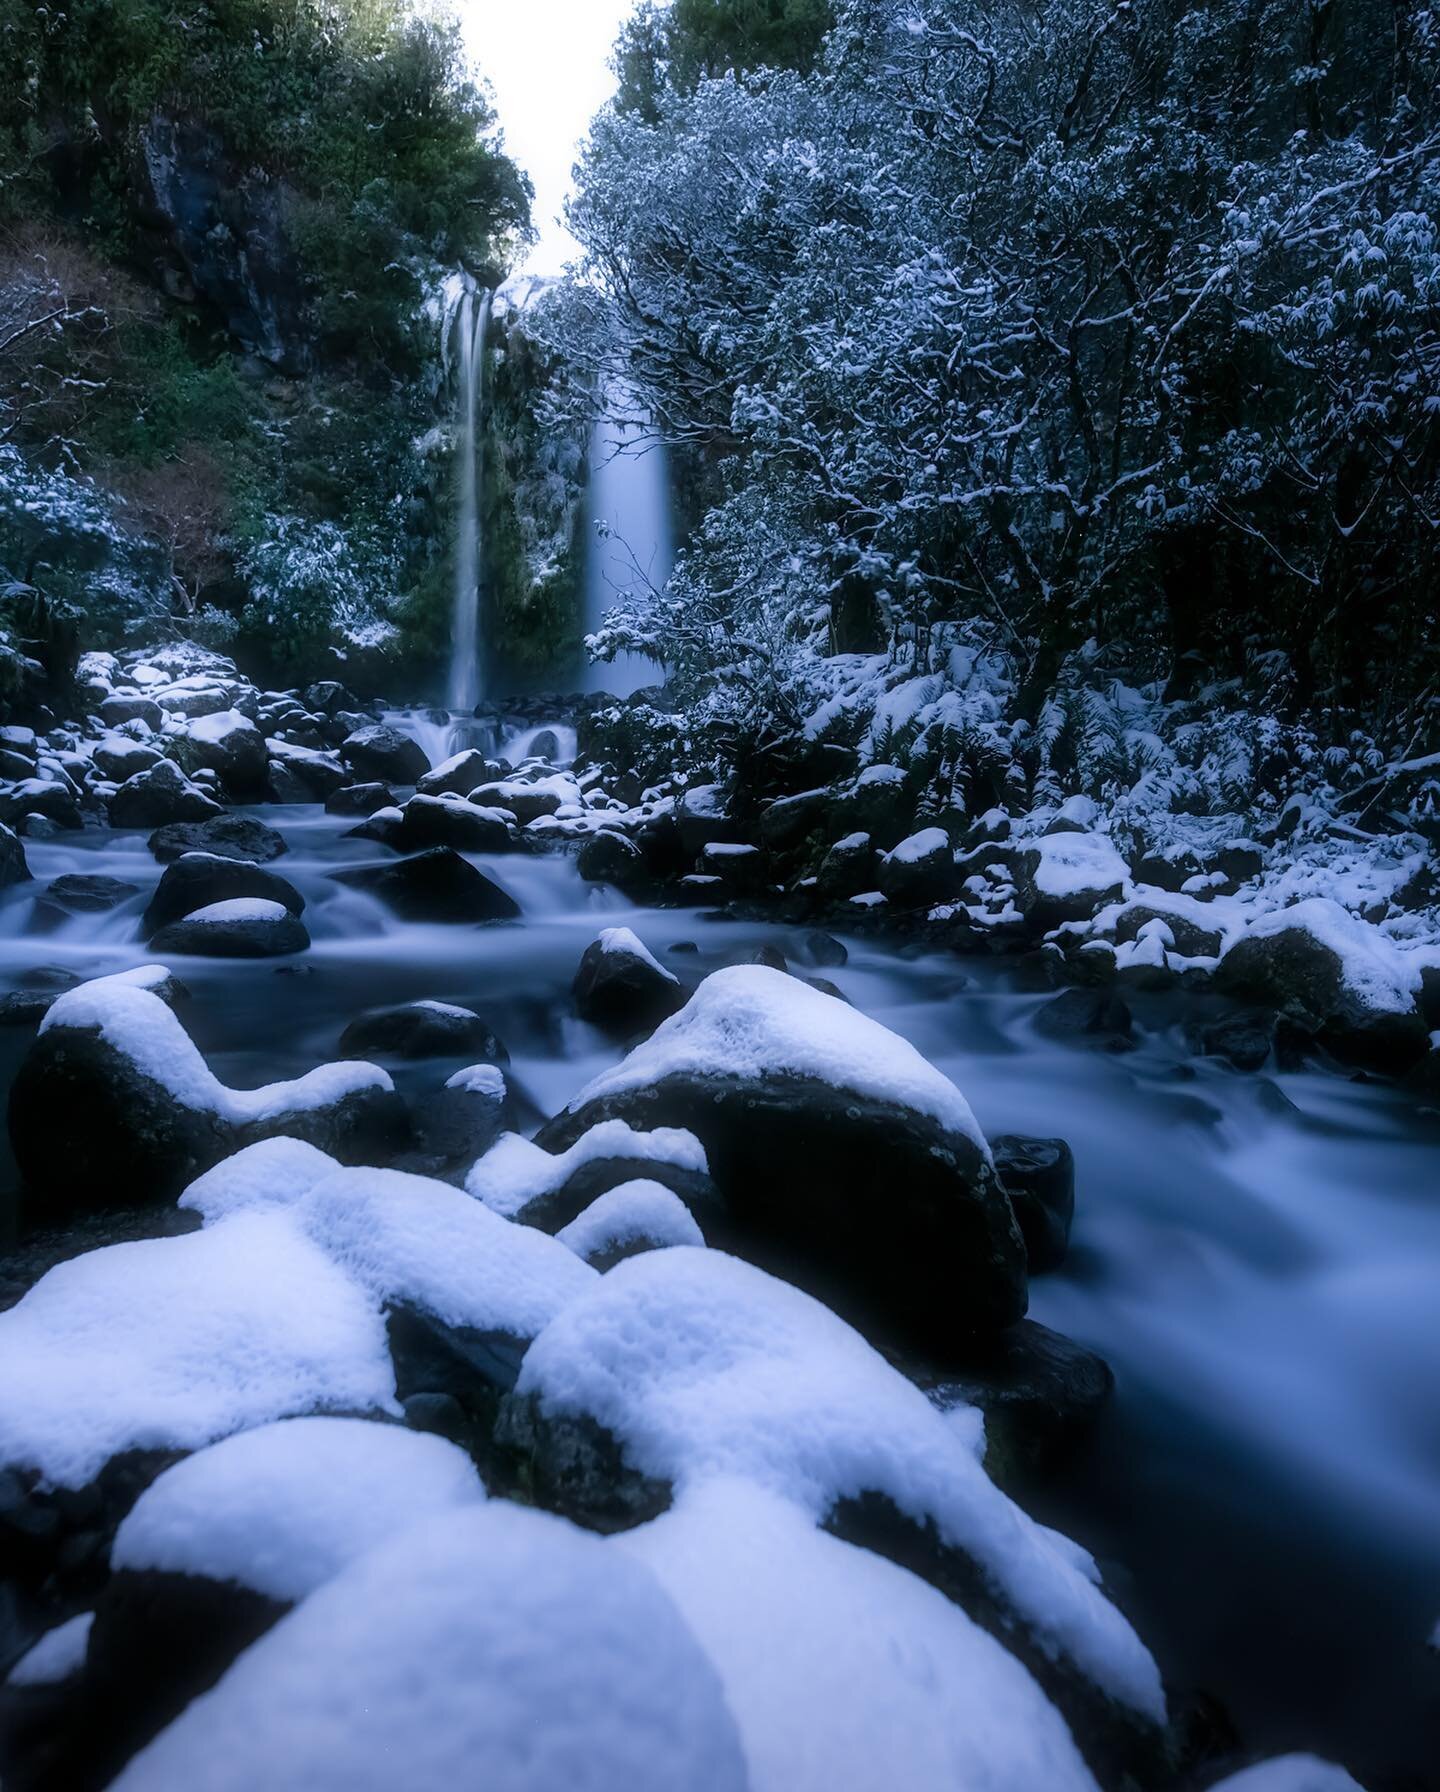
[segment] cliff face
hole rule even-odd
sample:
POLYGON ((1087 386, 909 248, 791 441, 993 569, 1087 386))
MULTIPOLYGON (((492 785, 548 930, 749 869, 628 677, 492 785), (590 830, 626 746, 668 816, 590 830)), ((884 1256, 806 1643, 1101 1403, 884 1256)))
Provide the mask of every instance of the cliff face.
POLYGON ((259 169, 242 167, 231 157, 219 132, 203 120, 155 113, 140 133, 134 194, 138 225, 156 248, 162 282, 170 296, 185 303, 199 299, 216 310, 233 342, 284 374, 301 375, 315 363, 315 345, 300 270, 287 235, 287 214, 294 196, 286 182, 259 169))

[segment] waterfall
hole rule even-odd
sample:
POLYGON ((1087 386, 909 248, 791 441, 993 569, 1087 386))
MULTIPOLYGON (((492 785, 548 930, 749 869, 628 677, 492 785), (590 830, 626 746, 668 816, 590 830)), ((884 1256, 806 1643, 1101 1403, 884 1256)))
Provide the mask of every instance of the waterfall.
MULTIPOLYGON (((599 630, 606 612, 627 592, 648 583, 663 588, 673 563, 672 523, 666 458, 663 446, 641 422, 620 420, 633 406, 633 394, 617 384, 610 392, 604 416, 597 422, 592 437, 589 462, 589 515, 609 528, 608 538, 595 531, 588 545, 585 586, 585 626, 587 634, 599 630)), ((663 669, 640 654, 624 653, 611 662, 597 662, 587 667, 585 689, 622 696, 662 680, 663 669)))
POLYGON ((483 562, 480 513, 480 487, 483 474, 483 456, 479 425, 483 425, 484 358, 493 294, 487 290, 479 292, 467 284, 456 315, 459 450, 458 457, 458 489, 450 663, 447 687, 447 702, 456 711, 473 711, 481 695, 479 624, 483 562))

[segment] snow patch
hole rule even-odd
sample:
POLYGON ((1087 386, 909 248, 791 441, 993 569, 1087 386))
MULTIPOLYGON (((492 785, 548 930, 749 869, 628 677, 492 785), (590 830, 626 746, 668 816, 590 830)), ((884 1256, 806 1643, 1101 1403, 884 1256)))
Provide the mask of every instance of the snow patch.
POLYGON ((704 1175, 709 1167, 704 1148, 694 1134, 679 1128, 660 1128, 647 1132, 633 1129, 626 1121, 615 1119, 593 1126, 562 1154, 550 1154, 515 1132, 503 1134, 470 1171, 465 1182, 466 1193, 505 1218, 517 1214, 529 1203, 560 1188, 579 1167, 591 1162, 612 1158, 667 1164, 704 1175))
POLYGON ((705 1244, 703 1233, 684 1202, 671 1190, 654 1180, 638 1179, 620 1185, 600 1195, 573 1220, 555 1234, 556 1239, 584 1259, 645 1239, 657 1246, 705 1244))

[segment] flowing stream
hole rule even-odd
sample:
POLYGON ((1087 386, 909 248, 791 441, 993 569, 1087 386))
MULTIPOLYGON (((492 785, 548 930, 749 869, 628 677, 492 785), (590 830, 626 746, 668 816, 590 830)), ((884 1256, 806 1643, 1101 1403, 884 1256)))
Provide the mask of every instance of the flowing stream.
MULTIPOLYGON (((826 971, 857 1006, 909 1038, 962 1087, 986 1130, 1064 1135, 1079 1166, 1074 1249, 1063 1271, 1032 1284, 1032 1316, 1101 1351, 1117 1371, 1118 1397, 1086 1452, 1045 1495, 1040 1515, 1089 1544, 1175 1687, 1202 1687, 1223 1700, 1252 1748, 1318 1748, 1392 1785, 1431 1787, 1440 1751, 1440 1663, 1426 1643, 1440 1616, 1440 1339, 1433 1266, 1440 1257, 1434 1127, 1386 1087, 1313 1072, 1245 1077, 1188 1052, 1180 1008, 1157 996, 1137 1002, 1139 1048, 1119 1057, 1049 1042, 1032 1025, 1042 997, 1017 991, 1003 962, 961 960, 853 937, 847 966, 826 971)), ((313 949, 288 962, 173 961, 194 996, 183 1015, 220 1076, 238 1087, 293 1075, 334 1056, 341 1028, 365 1007, 431 996, 476 1008, 510 1046, 512 1086, 529 1121, 556 1110, 617 1053, 613 1044, 571 1016, 568 989, 585 944, 619 916, 686 979, 773 941, 803 966, 800 934, 780 926, 642 908, 581 882, 568 857, 474 857, 523 907, 522 923, 478 930, 402 923, 328 873, 385 856, 314 805, 255 810, 291 842, 277 868, 306 894, 313 949), (666 956, 687 939, 700 953, 666 956)), ((0 898, 0 986, 13 987, 48 965, 86 977, 148 961, 137 919, 160 872, 140 833, 90 831, 26 845, 36 881, 0 898), (80 917, 47 934, 29 931, 35 892, 70 871, 111 873, 141 891, 109 914, 80 917)), ((459 1062, 399 1065, 402 1090, 435 1087, 459 1062)), ((0 1072, 8 1083, 28 1045, 28 1028, 0 1031, 0 1072)))

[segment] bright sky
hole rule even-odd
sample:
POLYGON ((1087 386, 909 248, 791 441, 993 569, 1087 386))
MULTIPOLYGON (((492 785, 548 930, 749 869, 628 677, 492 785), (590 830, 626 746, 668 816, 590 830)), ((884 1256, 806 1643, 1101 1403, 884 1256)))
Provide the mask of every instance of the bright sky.
POLYGON ((592 116, 613 92, 614 80, 606 64, 622 20, 632 12, 636 0, 455 0, 473 58, 493 88, 509 154, 530 174, 535 188, 534 220, 540 240, 524 266, 530 272, 555 274, 576 251, 575 243, 559 221, 577 149, 592 116))

